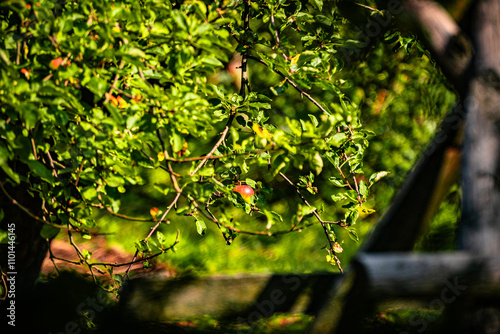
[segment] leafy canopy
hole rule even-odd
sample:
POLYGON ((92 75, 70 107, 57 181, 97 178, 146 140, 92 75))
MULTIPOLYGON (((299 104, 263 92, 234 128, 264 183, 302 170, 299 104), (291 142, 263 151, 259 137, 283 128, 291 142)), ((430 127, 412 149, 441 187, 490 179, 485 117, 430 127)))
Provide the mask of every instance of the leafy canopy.
MULTIPOLYGON (((270 236, 299 231, 312 225, 325 231, 327 260, 342 270, 338 255, 343 251, 337 230, 346 229, 353 240, 359 239, 354 226, 360 216, 374 211, 366 205, 372 185, 388 174, 384 170, 364 176, 364 155, 373 134, 362 125, 359 104, 345 93, 358 83, 342 75, 344 67, 371 48, 365 42, 346 38, 350 33, 344 17, 333 2, 269 1, 185 1, 181 3, 166 1, 92 1, 60 2, 53 0, 26 2, 15 0, 0 5, 0 165, 7 178, 4 182, 23 187, 43 200, 43 215, 31 215, 44 224, 41 236, 51 239, 62 229, 71 236, 78 233, 89 239, 100 227, 93 218, 97 209, 125 219, 149 222, 152 231, 137 241, 136 261, 146 261, 171 249, 179 242, 179 231, 172 245, 157 227, 175 214, 191 216, 198 232, 202 236, 211 222, 221 231, 224 243, 231 244, 240 233, 270 236), (165 179, 151 185, 166 198, 164 207, 151 209, 139 218, 120 214, 122 198, 136 186, 146 184, 149 170, 163 170, 165 179), (256 191, 249 202, 232 188, 242 184, 252 187, 256 191), (275 203, 287 196, 287 211, 277 210, 275 203), (236 210, 246 212, 245 222, 234 220, 236 210)), ((390 12, 359 7, 379 23, 380 30, 375 37, 400 46, 409 42, 390 29, 390 12)), ((75 246, 81 261, 89 266, 91 272, 110 267, 92 261, 91 253, 75 246)))

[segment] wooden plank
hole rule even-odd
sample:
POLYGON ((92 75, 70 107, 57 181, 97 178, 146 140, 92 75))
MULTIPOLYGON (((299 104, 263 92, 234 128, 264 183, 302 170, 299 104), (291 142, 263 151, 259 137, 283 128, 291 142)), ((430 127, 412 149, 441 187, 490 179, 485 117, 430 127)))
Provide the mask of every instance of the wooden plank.
POLYGON ((197 278, 188 277, 178 278, 148 279, 144 278, 128 281, 120 299, 121 310, 129 320, 134 319, 138 321, 159 321, 190 316, 209 315, 253 322, 263 317, 268 317, 277 312, 295 312, 315 314, 327 298, 325 293, 340 278, 340 274, 268 275, 264 275, 249 275, 221 276, 197 278))
POLYGON ((500 299, 500 259, 495 258, 479 258, 475 254, 460 252, 452 253, 435 253, 431 254, 399 253, 360 254, 357 258, 358 265, 363 267, 363 271, 367 277, 370 297, 379 301, 386 299, 442 297, 447 300, 445 289, 451 291, 457 296, 464 293, 482 299, 500 299))
POLYGON ((474 254, 460 252, 435 254, 397 253, 384 252, 382 253, 363 253, 358 255, 346 275, 334 297, 321 312, 312 326, 308 329, 308 333, 356 333, 360 330, 358 326, 362 318, 374 310, 375 304, 388 300, 413 299, 428 300, 439 306, 445 307, 459 299, 470 300, 493 301, 497 303, 500 299, 500 259, 496 257, 486 258, 479 258, 474 254))
MULTIPOLYGON (((415 29, 419 35, 420 39, 425 42, 441 68, 450 81, 455 87, 459 94, 463 94, 467 89, 468 79, 465 77, 469 75, 467 71, 471 62, 474 52, 471 40, 460 28, 450 14, 434 1, 422 0, 409 0, 404 2, 406 13, 412 21, 416 22, 418 29, 415 29)), ((407 20, 404 24, 408 25, 407 20)))

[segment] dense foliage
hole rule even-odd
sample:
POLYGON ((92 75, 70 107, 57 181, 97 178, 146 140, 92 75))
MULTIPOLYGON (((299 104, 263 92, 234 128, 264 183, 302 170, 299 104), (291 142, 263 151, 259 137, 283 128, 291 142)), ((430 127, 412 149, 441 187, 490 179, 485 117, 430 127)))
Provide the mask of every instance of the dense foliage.
MULTIPOLYGON (((326 249, 326 260, 342 270, 339 254, 343 253, 343 235, 357 241, 356 221, 373 213, 376 202, 369 196, 373 185, 395 168, 409 169, 421 145, 426 142, 435 125, 422 119, 417 127, 408 118, 420 118, 424 112, 440 115, 454 101, 414 37, 402 35, 391 23, 392 11, 397 11, 397 1, 383 11, 360 4, 362 23, 346 20, 346 9, 328 1, 186 1, 178 4, 167 1, 84 1, 66 2, 43 0, 36 2, 11 1, 0 4, 0 166, 8 179, 0 181, 4 192, 4 181, 25 188, 43 200, 43 215, 34 217, 43 224, 42 237, 52 239, 62 230, 67 233, 81 261, 91 272, 107 270, 113 275, 113 266, 93 261, 91 252, 78 246, 73 237, 78 234, 89 240, 101 230, 96 211, 124 219, 149 224, 146 235, 136 236, 136 257, 132 260, 145 262, 176 247, 184 227, 166 224, 173 220, 188 217, 200 235, 205 235, 208 222, 221 231, 220 243, 230 244, 240 234, 272 237, 309 228, 322 229, 325 240, 314 247, 326 249), (122 206, 127 195, 145 187, 161 199, 142 212, 122 206), (370 141, 375 142, 375 152, 391 155, 393 145, 400 150, 396 155, 365 164, 370 141), (248 200, 232 189, 240 185, 248 185, 256 192, 248 200), (375 137, 401 122, 400 133, 391 137, 375 137), (405 142, 407 153, 401 151, 401 141, 406 141, 410 130, 419 141, 405 142)), ((123 278, 114 274, 117 283, 123 278)), ((385 206, 391 196, 385 195, 385 206)))

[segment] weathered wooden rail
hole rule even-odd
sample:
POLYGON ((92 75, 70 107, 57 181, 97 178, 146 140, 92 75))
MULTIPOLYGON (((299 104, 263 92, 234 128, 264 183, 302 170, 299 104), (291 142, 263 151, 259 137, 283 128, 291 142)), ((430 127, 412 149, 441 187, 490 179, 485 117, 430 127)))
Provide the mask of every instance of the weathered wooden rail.
POLYGON ((122 313, 128 317, 143 321, 157 321, 202 315, 209 315, 218 317, 235 319, 239 317, 241 320, 253 322, 261 318, 270 316, 277 312, 317 314, 327 300, 326 293, 331 286, 339 282, 341 274, 333 274, 274 275, 270 274, 256 275, 219 276, 199 278, 187 277, 171 279, 139 279, 130 281, 121 297, 122 313))
POLYGON ((500 0, 478 0, 466 19, 471 22, 469 31, 463 31, 442 8, 432 1, 411 0, 405 2, 404 22, 410 20, 418 26, 429 47, 461 97, 461 102, 443 121, 441 127, 420 161, 410 173, 387 213, 378 224, 344 275, 321 274, 313 275, 267 275, 168 280, 164 281, 130 281, 123 294, 121 303, 125 314, 142 319, 157 320, 193 315, 206 314, 225 317, 238 317, 248 322, 280 312, 304 312, 317 315, 307 333, 359 333, 360 320, 374 310, 376 304, 388 299, 411 299, 434 298, 436 305, 446 307, 449 332, 477 334, 500 330, 500 219, 498 213, 500 206, 500 62, 500 0), (463 153, 463 204, 459 238, 459 252, 427 254, 416 254, 411 251, 448 189, 458 178, 463 153), (480 320, 474 315, 485 310, 489 317, 486 321, 480 320), (488 319, 495 327, 485 328, 488 319), (465 140, 463 134, 465 116, 465 140))

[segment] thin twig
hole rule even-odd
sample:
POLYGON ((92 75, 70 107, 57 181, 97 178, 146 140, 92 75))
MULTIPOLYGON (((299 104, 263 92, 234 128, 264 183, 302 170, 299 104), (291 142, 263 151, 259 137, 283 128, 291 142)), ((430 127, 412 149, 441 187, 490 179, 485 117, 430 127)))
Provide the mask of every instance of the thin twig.
MULTIPOLYGON (((158 227, 163 221, 167 215, 177 202, 182 192, 178 192, 175 197, 162 216, 155 226, 151 229, 147 236, 142 241, 146 241, 155 231, 158 227)), ((131 270, 132 265, 130 265, 127 269, 125 273, 125 277, 128 278, 129 271, 131 270)), ((137 249, 131 262, 135 261, 139 252, 139 250, 137 249)))
POLYGON ((50 255, 49 257, 58 275, 60 275, 60 273, 59 269, 56 264, 54 260, 55 257, 52 251, 51 244, 49 239, 46 239, 48 246, 48 250, 50 255))
POLYGON ((36 145, 34 141, 34 139, 32 135, 32 131, 29 132, 31 132, 30 141, 32 145, 32 149, 34 158, 35 160, 39 160, 38 159, 36 148, 36 145))
MULTIPOLYGON (((227 135, 231 125, 236 116, 236 112, 234 108, 231 112, 225 127, 218 141, 210 151, 189 175, 192 176, 196 174, 202 167, 217 149, 221 145, 225 139, 227 135)), ((246 95, 246 89, 249 88, 248 81, 247 66, 248 56, 248 52, 246 48, 241 54, 242 55, 241 66, 241 82, 240 95, 245 101, 246 95)), ((244 11, 243 15, 244 19, 244 32, 249 32, 249 24, 250 6, 248 0, 244 0, 244 11)))
MULTIPOLYGON (((167 170, 169 172, 174 189, 177 193, 178 193, 182 192, 178 184, 177 179, 180 175, 174 172, 170 163, 168 160, 166 160, 167 170)), ((156 133, 162 147, 163 153, 165 158, 168 157, 168 152, 165 145, 159 129, 157 129, 156 133)))
POLYGON ((143 218, 133 217, 122 214, 115 212, 110 208, 104 205, 101 194, 98 194, 98 199, 100 203, 98 204, 89 204, 93 207, 96 207, 100 209, 104 209, 106 210, 112 215, 125 220, 135 221, 150 222, 155 221, 151 218, 143 218))
MULTIPOLYGON (((333 240, 331 240, 327 226, 327 222, 323 221, 316 209, 314 209, 313 213, 322 226, 327 238, 329 245, 329 253, 330 251, 332 257, 336 260, 337 266, 342 273, 343 273, 343 269, 342 269, 340 261, 336 255, 336 254, 333 248, 333 240)), ((311 207, 311 206, 303 196, 300 191, 298 187, 281 172, 278 174, 294 188, 301 199, 307 206, 311 207)), ((341 222, 338 222, 335 224, 340 225, 341 222)), ((328 222, 329 225, 333 222, 328 222)))
POLYGON ((7 283, 5 277, 7 277, 7 276, 2 269, 0 265, 0 273, 2 281, 2 285, 4 288, 4 294, 1 298, 0 296, 0 300, 6 300, 8 293, 7 283))
POLYGON ((58 51, 60 51, 62 55, 63 51, 60 48, 57 41, 56 37, 52 36, 48 36, 48 38, 50 41, 58 51))
POLYGON ((18 40, 16 47, 17 45, 16 61, 16 65, 19 65, 20 63, 20 56, 21 48, 21 44, 18 40))
POLYGON ((49 160, 50 165, 52 169, 52 175, 57 178, 59 178, 57 171, 54 164, 54 161, 51 156, 50 151, 47 151, 47 155, 49 160))
MULTIPOLYGON (((196 200, 189 195, 188 199, 198 211, 211 221, 217 224, 220 229, 221 226, 236 233, 251 235, 270 236, 274 236, 291 233, 292 232, 300 232, 303 228, 298 228, 295 224, 291 229, 272 232, 267 231, 269 230, 261 231, 256 231, 242 230, 229 225, 225 224, 221 222, 213 215, 209 209, 202 210, 196 200)), ((304 225, 304 227, 309 227, 316 224, 313 223, 304 225)), ((339 224, 336 222, 323 222, 329 224, 339 224)), ((227 240, 224 235, 225 240, 227 240)))
POLYGON ((32 218, 44 224, 52 226, 57 228, 66 229, 66 227, 57 225, 43 219, 39 217, 34 214, 28 209, 22 205, 9 194, 3 186, 3 183, 0 182, 0 187, 2 191, 12 203, 18 207, 32 218))
MULTIPOLYGON (((272 70, 281 77, 292 85, 301 95, 305 96, 325 114, 329 116, 331 116, 331 114, 313 98, 296 84, 287 76, 283 74, 278 70, 273 68, 272 70)), ((249 55, 248 58, 258 62, 259 63, 264 65, 267 66, 267 65, 262 59, 252 56, 249 55)))
POLYGON ((125 220, 134 221, 148 222, 152 222, 155 221, 151 218, 141 218, 129 216, 122 214, 117 213, 115 212, 110 208, 106 206, 105 206, 101 203, 99 204, 91 204, 91 206, 96 207, 101 209, 105 209, 107 211, 112 215, 125 220))
POLYGON ((179 242, 180 230, 177 230, 177 233, 176 238, 173 244, 166 248, 162 248, 162 251, 143 258, 142 258, 128 262, 122 263, 97 262, 91 263, 92 266, 96 266, 100 265, 101 266, 120 267, 128 265, 131 266, 137 263, 143 262, 149 260, 158 256, 174 248, 179 242))
POLYGON ((81 173, 82 172, 85 160, 85 159, 82 158, 82 161, 79 168, 77 176, 75 183, 75 187, 77 187, 80 177, 81 173))
MULTIPOLYGON (((117 73, 114 78, 113 83, 108 93, 110 94, 108 95, 106 95, 105 102, 103 103, 107 103, 109 100, 109 96, 112 95, 113 91, 116 87, 116 85, 118 81, 119 77, 119 74, 117 73)), ((120 70, 124 68, 125 62, 126 61, 122 60, 119 65, 119 68, 120 70)))
POLYGON ((286 62, 288 59, 288 58, 283 47, 280 42, 278 31, 277 31, 274 18, 273 11, 271 11, 271 17, 270 15, 271 23, 275 33, 276 43, 279 49, 280 48, 282 51, 282 55, 286 62))
MULTIPOLYGON (((141 150, 140 150, 142 154, 148 158, 148 159, 154 163, 155 161, 152 157, 147 154, 142 148, 141 150)), ((160 165, 159 167, 164 170, 168 172, 171 172, 164 166, 160 165)))
POLYGON ((222 133, 218 141, 217 142, 210 151, 202 160, 197 166, 188 176, 192 176, 196 174, 202 167, 217 149, 222 143, 225 139, 230 128, 231 124, 235 118, 236 112, 233 110, 230 115, 230 116, 222 133))
POLYGON ((359 3, 354 3, 357 5, 366 9, 369 9, 371 11, 375 11, 379 13, 382 13, 382 11, 380 11, 380 10, 366 5, 359 3))

